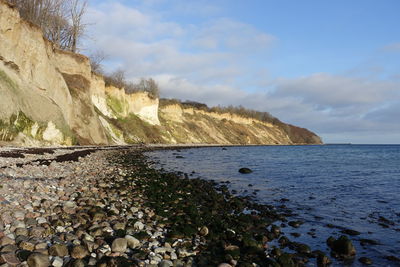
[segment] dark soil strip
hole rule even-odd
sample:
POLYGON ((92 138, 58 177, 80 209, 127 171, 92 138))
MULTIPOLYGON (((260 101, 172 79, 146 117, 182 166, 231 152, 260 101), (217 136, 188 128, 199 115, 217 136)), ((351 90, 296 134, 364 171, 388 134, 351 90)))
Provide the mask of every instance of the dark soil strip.
POLYGON ((39 163, 37 164, 42 165, 49 166, 53 161, 58 162, 78 162, 80 157, 85 157, 90 154, 98 150, 99 149, 89 149, 87 150, 83 150, 61 155, 56 157, 53 159, 40 159, 32 161, 25 163, 20 163, 15 165, 18 167, 22 167, 25 165, 29 165, 39 163))
POLYGON ((11 151, 9 152, 0 152, 0 158, 25 158, 25 157, 22 153, 18 152, 11 151))

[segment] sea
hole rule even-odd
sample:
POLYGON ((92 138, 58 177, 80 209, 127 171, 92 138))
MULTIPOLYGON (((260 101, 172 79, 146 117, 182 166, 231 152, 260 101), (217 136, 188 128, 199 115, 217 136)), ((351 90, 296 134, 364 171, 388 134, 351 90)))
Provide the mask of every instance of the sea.
MULTIPOLYGON (((373 266, 400 266, 400 262, 393 261, 394 257, 400 258, 400 145, 343 145, 277 146, 249 146, 205 147, 184 149, 158 150, 147 153, 156 168, 172 171, 181 171, 189 174, 193 177, 211 180, 228 185, 229 189, 239 196, 250 196, 257 202, 274 206, 279 210, 291 209, 292 213, 287 219, 305 222, 297 229, 290 226, 282 228, 283 233, 292 241, 308 244, 312 250, 320 250, 329 255, 330 251, 326 244, 327 238, 331 236, 338 238, 346 229, 355 230, 360 234, 349 236, 357 250, 357 254, 353 261, 334 261, 332 266, 366 266, 357 261, 361 256, 373 259, 373 266), (237 171, 242 167, 250 168, 253 172, 249 174, 242 174, 237 171), (365 243, 365 239, 372 240, 374 244, 365 243)), ((310 261, 309 266, 316 266, 315 261, 310 261)))

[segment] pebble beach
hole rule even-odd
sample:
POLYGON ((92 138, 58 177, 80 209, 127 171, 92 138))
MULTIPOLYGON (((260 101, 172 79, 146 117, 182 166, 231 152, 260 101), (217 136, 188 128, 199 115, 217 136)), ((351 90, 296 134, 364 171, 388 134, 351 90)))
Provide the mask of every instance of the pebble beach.
MULTIPOLYGON (((328 266, 331 258, 318 251, 313 251, 305 244, 292 242, 282 234, 278 221, 285 221, 285 215, 277 212, 274 207, 255 203, 246 198, 232 195, 226 185, 199 179, 189 179, 190 174, 179 172, 163 172, 150 167, 151 163, 143 154, 149 147, 82 147, 78 148, 34 148, 30 149, 12 148, 0 148, 0 266, 53 266, 57 267, 66 266, 215 266, 223 267, 238 266, 310 266, 328 266), (293 253, 283 252, 287 246, 293 253), (281 247, 271 247, 272 242, 281 247)), ((344 259, 353 257, 355 252, 350 240, 344 238, 336 240, 332 239, 329 244, 335 257, 344 259)))

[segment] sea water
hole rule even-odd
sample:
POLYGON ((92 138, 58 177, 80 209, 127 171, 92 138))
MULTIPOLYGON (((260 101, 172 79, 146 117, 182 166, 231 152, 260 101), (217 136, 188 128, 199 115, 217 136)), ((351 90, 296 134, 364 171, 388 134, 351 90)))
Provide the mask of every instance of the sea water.
MULTIPOLYGON (((323 145, 319 146, 265 146, 217 147, 154 151, 147 153, 156 163, 157 167, 172 171, 180 171, 188 173, 195 173, 192 177, 214 180, 218 182, 230 182, 227 186, 237 194, 252 196, 256 202, 275 205, 278 209, 288 207, 294 213, 287 219, 305 221, 298 229, 288 226, 282 229, 284 233, 290 240, 309 244, 312 250, 321 250, 329 255, 330 251, 326 244, 326 239, 330 236, 339 237, 344 229, 356 230, 361 234, 350 237, 357 250, 357 255, 353 262, 347 263, 335 261, 332 266, 362 266, 357 259, 364 256, 371 258, 374 262, 373 266, 400 266, 399 262, 387 260, 387 256, 400 257, 400 145, 323 145), (360 245, 360 239, 370 239, 378 242, 378 245, 360 245), (243 167, 251 168, 253 172, 249 174, 240 174, 238 169, 243 167), (294 238, 293 233, 301 234, 294 238)), ((308 266, 317 266, 312 260, 308 266)))

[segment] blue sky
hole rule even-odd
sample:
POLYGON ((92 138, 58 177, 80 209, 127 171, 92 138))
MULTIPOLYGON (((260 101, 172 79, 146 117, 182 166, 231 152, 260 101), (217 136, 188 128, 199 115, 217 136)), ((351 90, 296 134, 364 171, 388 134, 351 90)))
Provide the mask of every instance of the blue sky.
POLYGON ((269 112, 283 121, 311 129, 323 137, 325 142, 382 143, 400 143, 400 19, 398 15, 400 0, 354 0, 350 1, 284 0, 250 0, 246 1, 230 0, 196 0, 133 0, 128 1, 92 0, 86 18, 88 25, 88 37, 83 44, 83 53, 89 54, 98 50, 104 51, 109 57, 104 64, 108 72, 120 67, 126 70, 129 79, 134 80, 140 77, 153 77, 159 83, 163 97, 195 100, 211 105, 242 105, 246 107, 269 112))

